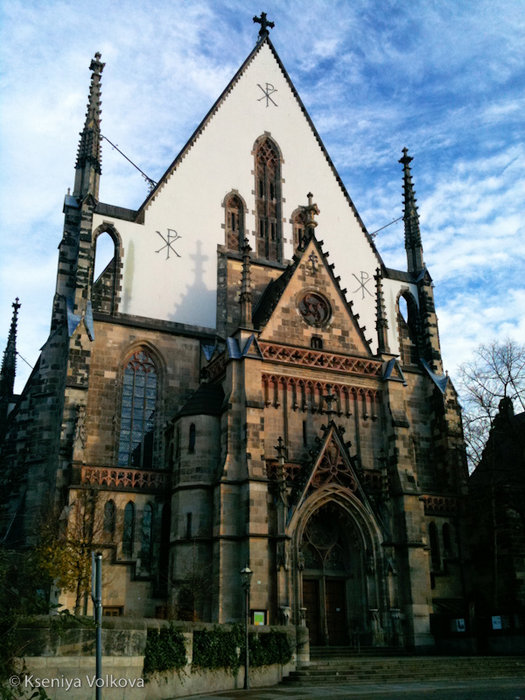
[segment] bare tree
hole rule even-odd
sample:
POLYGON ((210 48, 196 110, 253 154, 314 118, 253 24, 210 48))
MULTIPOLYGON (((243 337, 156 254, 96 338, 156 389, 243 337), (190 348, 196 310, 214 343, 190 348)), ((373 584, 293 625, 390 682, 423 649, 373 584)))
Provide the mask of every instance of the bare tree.
POLYGON ((520 345, 509 338, 501 342, 494 341, 487 345, 482 345, 476 350, 474 359, 460 366, 459 371, 460 383, 459 392, 462 399, 465 437, 470 470, 474 469, 480 461, 484 447, 487 441, 493 419, 498 410, 501 399, 510 398, 517 409, 525 410, 525 345, 520 345))

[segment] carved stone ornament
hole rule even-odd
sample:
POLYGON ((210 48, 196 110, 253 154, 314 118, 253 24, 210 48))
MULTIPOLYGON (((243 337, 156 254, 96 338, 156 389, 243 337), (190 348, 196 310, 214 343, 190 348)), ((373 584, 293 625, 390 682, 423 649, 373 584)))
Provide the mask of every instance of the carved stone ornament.
POLYGON ((74 437, 74 449, 84 449, 86 444, 86 428, 85 424, 86 414, 86 407, 82 404, 76 406, 75 432, 74 437))
POLYGON ((310 325, 317 327, 324 326, 329 320, 331 316, 331 308, 330 304, 326 298, 320 294, 315 292, 306 292, 299 301, 298 308, 304 320, 310 325))

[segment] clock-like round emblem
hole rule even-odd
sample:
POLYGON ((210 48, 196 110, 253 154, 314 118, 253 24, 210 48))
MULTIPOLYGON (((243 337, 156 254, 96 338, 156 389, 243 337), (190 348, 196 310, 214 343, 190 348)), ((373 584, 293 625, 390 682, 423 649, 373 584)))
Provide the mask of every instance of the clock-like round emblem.
POLYGON ((308 292, 302 296, 298 304, 298 308, 304 320, 310 325, 319 327, 325 325, 331 317, 331 307, 327 299, 320 294, 313 292, 308 292))

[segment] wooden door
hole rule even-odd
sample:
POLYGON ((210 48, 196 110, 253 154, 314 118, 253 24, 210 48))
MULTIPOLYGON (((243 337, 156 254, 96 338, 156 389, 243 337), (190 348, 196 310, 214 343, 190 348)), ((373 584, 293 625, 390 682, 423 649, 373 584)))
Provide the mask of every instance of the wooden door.
POLYGON ((320 631, 320 619, 319 580, 313 579, 303 579, 303 605, 306 609, 306 624, 309 630, 309 634, 310 644, 317 645, 321 644, 320 631))
POLYGON ((337 579, 325 578, 326 602, 326 618, 328 637, 328 643, 331 645, 342 645, 348 642, 347 618, 346 613, 346 588, 344 579, 337 579))

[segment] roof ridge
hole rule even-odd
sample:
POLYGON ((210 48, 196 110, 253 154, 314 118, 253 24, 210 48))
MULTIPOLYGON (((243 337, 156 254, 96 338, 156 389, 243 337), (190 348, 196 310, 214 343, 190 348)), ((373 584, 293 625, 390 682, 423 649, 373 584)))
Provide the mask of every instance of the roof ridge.
POLYGON ((238 82, 247 67, 253 60, 264 44, 270 39, 267 37, 262 41, 258 42, 236 72, 232 78, 195 129, 190 137, 161 177, 153 190, 148 194, 146 198, 137 210, 137 217, 138 219, 154 200, 156 196, 161 190, 177 167, 191 149, 208 123, 218 111, 224 100, 238 82))
POLYGON ((210 109, 206 114, 183 147, 159 180, 156 186, 149 194, 137 210, 137 221, 141 217, 171 176, 179 164, 191 149, 208 123, 218 111, 224 100, 238 82, 248 67, 265 44, 267 44, 278 66, 310 128, 339 186, 380 265, 384 264, 372 238, 368 232, 316 128, 298 92, 269 36, 265 36, 262 40, 259 40, 210 109))

